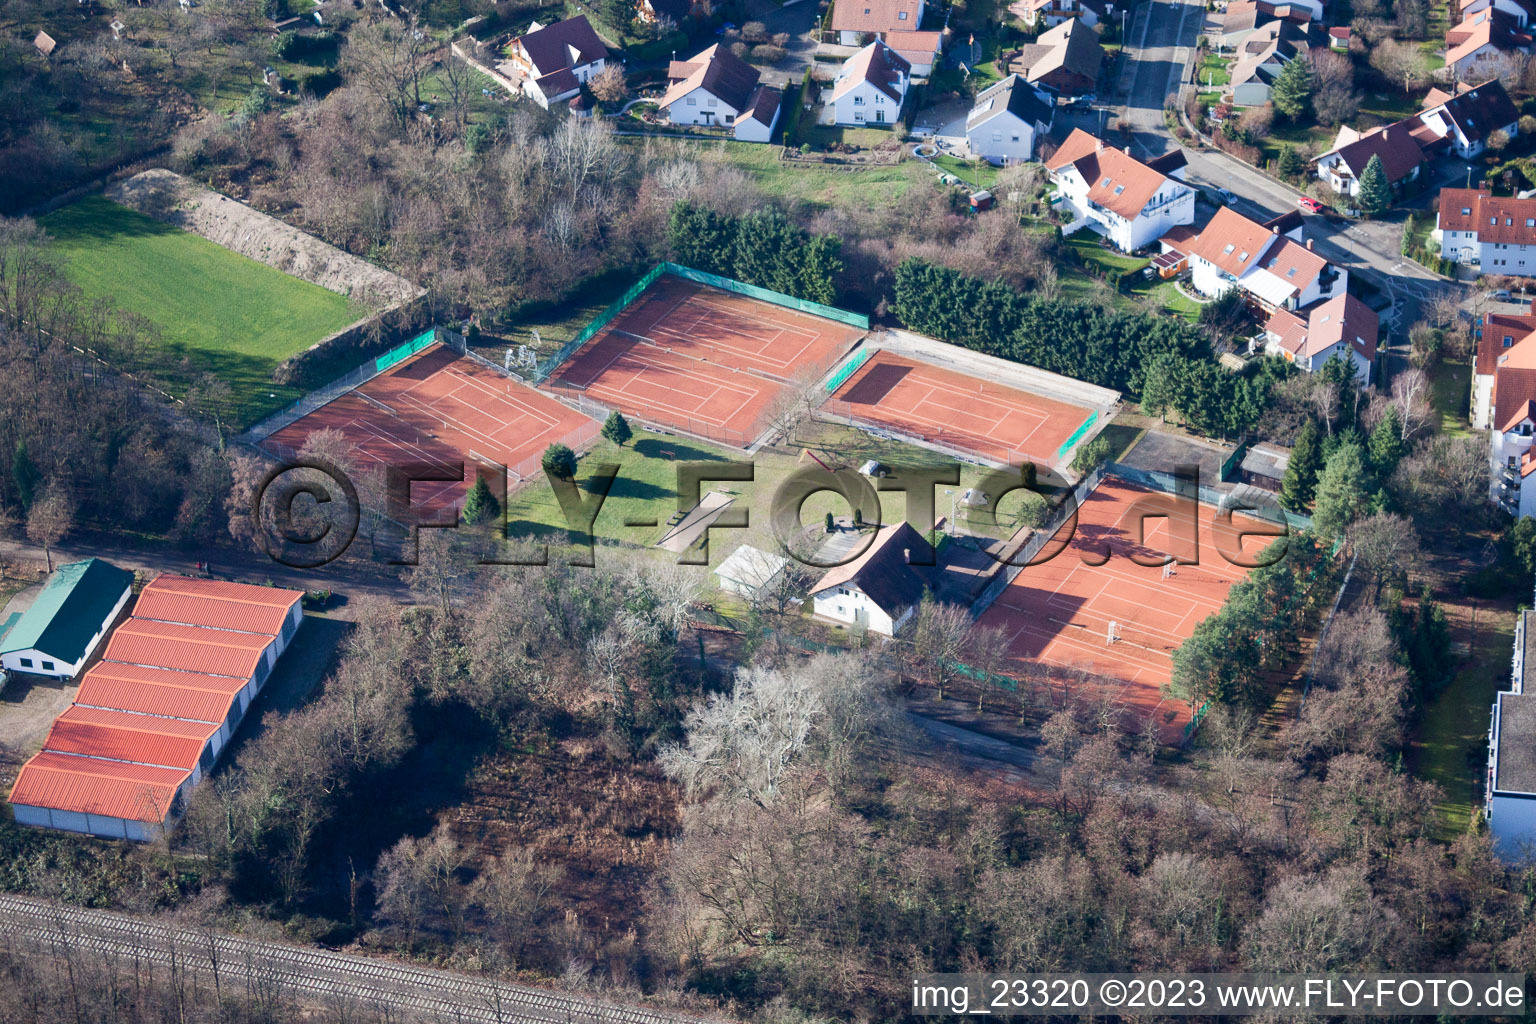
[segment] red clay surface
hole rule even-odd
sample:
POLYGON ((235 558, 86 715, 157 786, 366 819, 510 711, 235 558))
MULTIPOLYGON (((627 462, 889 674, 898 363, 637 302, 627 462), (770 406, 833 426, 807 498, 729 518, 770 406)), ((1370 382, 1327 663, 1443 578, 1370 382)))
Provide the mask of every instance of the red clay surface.
MULTIPOLYGON (((596 423, 543 393, 463 358, 437 344, 271 435, 268 440, 297 451, 311 433, 328 427, 342 431, 354 446, 354 457, 361 468, 427 465, 450 471, 460 462, 486 467, 489 482, 499 479, 500 467, 508 467, 519 480, 535 471, 544 448, 557 440, 574 448, 597 434, 596 423)), ((413 506, 442 511, 463 497, 465 483, 415 482, 411 492, 413 506)))
MULTIPOLYGON (((979 625, 1000 627, 1008 638, 1010 659, 1083 669, 1123 684, 1118 695, 1139 720, 1154 713, 1164 742, 1179 743, 1192 712, 1182 701, 1164 698, 1159 689, 1171 679, 1172 653, 1202 620, 1220 608, 1233 584, 1247 576, 1247 569, 1230 563, 1216 548, 1215 508, 1185 502, 1107 478, 1081 505, 1076 532, 1064 549, 1065 532, 1059 533, 1037 558, 1047 560, 1025 567, 979 621, 979 625), (1175 565, 1173 578, 1164 578, 1162 565, 1139 565, 1131 555, 1153 562, 1165 555, 1199 558, 1196 565, 1175 565), (1110 622, 1117 623, 1121 639, 1111 645, 1106 638, 1110 622), (1198 524, 1198 545, 1190 544, 1191 525, 1198 524), (1107 547, 1109 559, 1097 566, 1084 562, 1101 560, 1107 547), (1145 543, 1136 541, 1144 523, 1145 543)), ((1223 528, 1226 550, 1238 550, 1236 534, 1264 529, 1254 521, 1235 516, 1223 528)), ((1251 556, 1270 538, 1250 538, 1241 548, 1251 556)))
POLYGON ((547 386, 577 388, 596 401, 641 419, 741 446, 749 445, 764 429, 769 408, 796 383, 818 378, 863 335, 862 329, 665 275, 562 366, 547 386))
POLYGON ((857 416, 924 439, 967 451, 994 461, 1019 465, 1024 458, 1050 466, 1057 461, 1059 448, 1085 421, 1093 410, 1086 407, 1041 396, 881 350, 871 357, 834 395, 829 411, 857 416))

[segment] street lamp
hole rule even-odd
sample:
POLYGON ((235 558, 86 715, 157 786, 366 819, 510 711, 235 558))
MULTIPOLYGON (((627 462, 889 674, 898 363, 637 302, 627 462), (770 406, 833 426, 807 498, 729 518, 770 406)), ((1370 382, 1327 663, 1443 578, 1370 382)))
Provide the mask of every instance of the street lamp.
POLYGON ((947 523, 947 531, 951 536, 955 535, 956 496, 956 491, 952 489, 945 489, 944 493, 951 497, 951 513, 947 523))

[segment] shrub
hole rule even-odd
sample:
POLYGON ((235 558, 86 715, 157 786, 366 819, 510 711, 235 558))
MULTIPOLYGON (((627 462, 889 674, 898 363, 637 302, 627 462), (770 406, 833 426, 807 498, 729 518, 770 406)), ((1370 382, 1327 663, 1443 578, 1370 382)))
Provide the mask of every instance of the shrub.
POLYGON ((549 477, 568 480, 574 478, 577 466, 575 453, 565 444, 554 443, 547 447, 541 458, 541 467, 549 477))
POLYGON ((306 74, 298 82, 298 92, 307 93, 317 98, 322 98, 339 87, 343 81, 341 73, 334 69, 327 69, 306 74))
POLYGON ((783 48, 769 44, 763 44, 752 47, 751 58, 754 62, 769 64, 777 63, 785 57, 787 51, 783 48))

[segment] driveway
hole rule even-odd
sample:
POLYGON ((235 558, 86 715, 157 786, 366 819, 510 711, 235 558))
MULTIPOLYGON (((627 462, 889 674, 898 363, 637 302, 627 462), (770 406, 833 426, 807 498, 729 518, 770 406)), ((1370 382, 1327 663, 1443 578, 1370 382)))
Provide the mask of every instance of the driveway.
POLYGON ((811 66, 816 46, 810 32, 816 27, 819 14, 818 5, 812 0, 794 0, 782 6, 770 0, 752 0, 748 5, 748 19, 763 22, 770 36, 786 32, 790 37, 785 58, 775 64, 761 67, 763 83, 779 87, 798 86, 807 67, 811 66))

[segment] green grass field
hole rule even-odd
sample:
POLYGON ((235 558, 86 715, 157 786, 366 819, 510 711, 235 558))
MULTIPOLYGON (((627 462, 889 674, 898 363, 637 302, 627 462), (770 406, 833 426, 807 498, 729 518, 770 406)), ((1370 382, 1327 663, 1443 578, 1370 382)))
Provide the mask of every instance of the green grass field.
POLYGON ((274 386, 270 376, 276 364, 364 315, 348 299, 227 250, 203 238, 159 222, 94 195, 45 216, 40 223, 54 240, 51 250, 61 261, 66 275, 90 300, 107 299, 118 309, 144 317, 158 328, 161 336, 150 348, 142 368, 178 396, 203 373, 211 373, 228 383, 234 392, 238 419, 244 425, 295 400, 304 389, 274 386))
POLYGON ((1450 436, 1470 436, 1473 432, 1469 424, 1471 366, 1467 363, 1443 363, 1433 368, 1431 384, 1431 403, 1439 421, 1439 431, 1450 436))
POLYGON ((1475 650, 1456 672, 1448 686, 1424 708, 1422 720, 1410 744, 1409 760, 1416 777, 1440 785, 1445 799, 1437 805, 1436 836, 1447 841, 1464 832, 1481 801, 1490 708, 1498 691, 1508 685, 1509 659, 1514 630, 1513 614, 1481 612, 1475 650))

